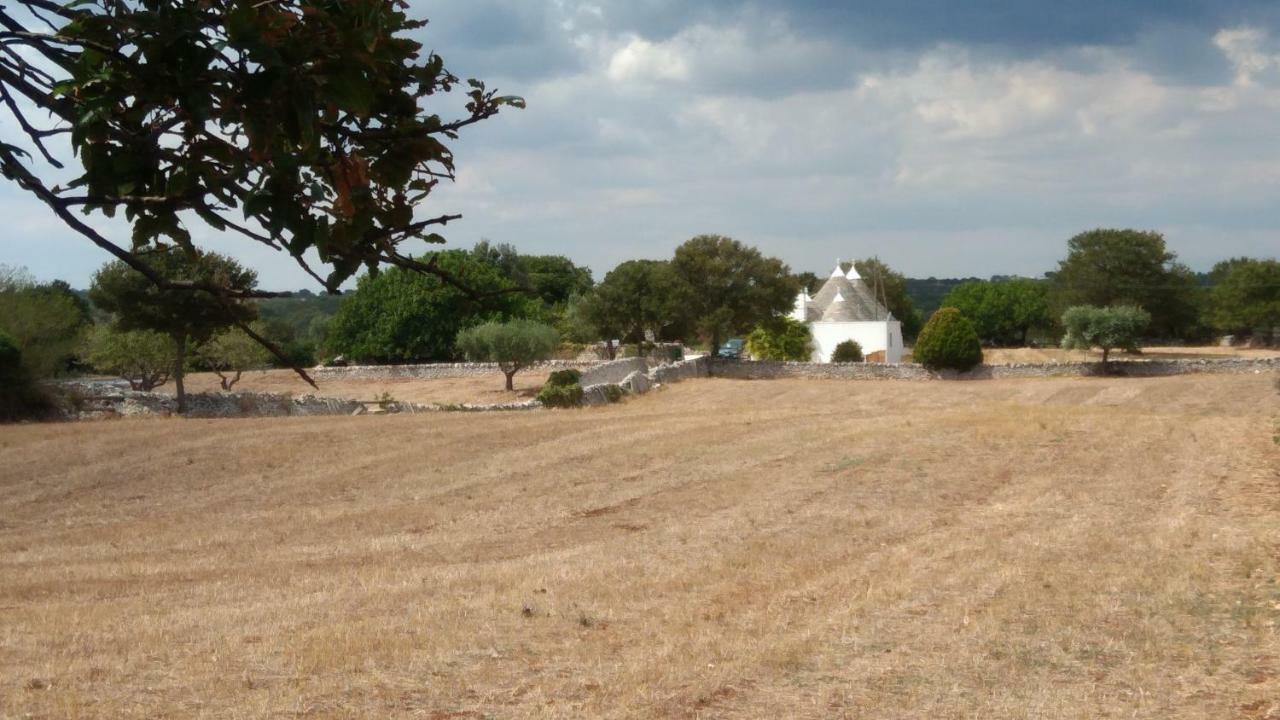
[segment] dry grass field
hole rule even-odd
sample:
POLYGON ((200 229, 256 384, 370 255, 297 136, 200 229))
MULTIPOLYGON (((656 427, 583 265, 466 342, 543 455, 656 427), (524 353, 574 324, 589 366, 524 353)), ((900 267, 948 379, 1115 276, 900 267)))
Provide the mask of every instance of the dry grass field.
POLYGON ((0 427, 0 717, 103 718, 415 717, 420 718, 1280 718, 1280 404, 1272 375, 957 382, 691 381, 618 405, 579 411, 210 421, 159 419, 0 427))
MULTIPOLYGON (((233 392, 255 392, 286 393, 296 395, 314 394, 327 397, 373 400, 385 392, 391 394, 394 399, 422 404, 450 404, 461 403, 494 404, 533 399, 550 373, 544 370, 525 370, 514 375, 514 392, 507 392, 504 387, 505 377, 498 371, 483 376, 440 379, 425 381, 408 378, 382 379, 354 379, 332 380, 321 378, 317 380, 318 389, 313 388, 290 370, 248 371, 233 388, 233 392)), ((216 392, 221 390, 217 376, 212 373, 193 373, 186 378, 187 392, 216 392)), ((173 394, 173 384, 169 383, 157 390, 173 394)))
MULTIPOLYGON (((1280 349, 1203 346, 1184 346, 1180 347, 1144 347, 1142 354, 1130 355, 1120 352, 1112 354, 1115 359, 1167 359, 1259 358, 1280 357, 1280 349)), ((984 352, 984 362, 992 364, 1082 361, 1101 361, 1101 351, 1070 351, 1057 348, 986 348, 984 352)))

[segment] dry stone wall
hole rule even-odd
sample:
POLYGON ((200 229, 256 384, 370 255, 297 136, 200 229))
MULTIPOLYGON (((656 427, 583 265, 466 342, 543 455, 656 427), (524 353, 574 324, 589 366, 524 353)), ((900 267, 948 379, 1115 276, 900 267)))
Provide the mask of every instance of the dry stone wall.
MULTIPOLYGON (((395 378, 436 379, 472 377, 496 374, 502 372, 496 363, 432 363, 426 364, 317 367, 308 371, 312 378, 330 380, 355 379, 391 379, 395 378)), ((599 365, 599 361, 563 360, 552 360, 530 366, 529 370, 587 369, 599 365)))
POLYGON ((1280 370, 1280 358, 1233 358, 1112 361, 1104 372, 1100 362, 1035 363, 999 365, 981 365, 968 372, 944 371, 931 371, 918 364, 892 364, 870 363, 830 364, 797 362, 745 361, 716 358, 709 363, 710 374, 715 377, 742 379, 800 378, 866 380, 1002 379, 1009 378, 1113 376, 1147 377, 1197 373, 1248 374, 1280 370))

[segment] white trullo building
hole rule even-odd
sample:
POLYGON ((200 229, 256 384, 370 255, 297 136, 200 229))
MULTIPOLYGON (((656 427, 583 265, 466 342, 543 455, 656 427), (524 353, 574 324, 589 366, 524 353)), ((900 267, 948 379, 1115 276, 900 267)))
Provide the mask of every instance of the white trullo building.
POLYGON ((865 357, 883 351, 885 362, 898 363, 904 352, 900 321, 895 319, 853 267, 845 274, 837 260, 836 267, 827 281, 811 298, 803 288, 797 297, 792 317, 809 325, 813 341, 812 360, 816 362, 830 362, 833 350, 840 342, 852 339, 860 345, 865 357))

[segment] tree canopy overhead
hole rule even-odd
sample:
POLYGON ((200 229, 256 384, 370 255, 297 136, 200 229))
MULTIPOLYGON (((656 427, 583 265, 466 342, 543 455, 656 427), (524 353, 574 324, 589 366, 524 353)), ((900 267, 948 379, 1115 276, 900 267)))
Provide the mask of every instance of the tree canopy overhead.
POLYGON ((459 131, 524 101, 495 93, 478 80, 462 81, 446 69, 442 58, 406 36, 427 23, 407 17, 402 0, 213 0, 201 2, 15 0, 36 22, 0 6, 0 99, 27 135, 25 147, 0 141, 0 172, 47 205, 63 223, 161 287, 209 292, 223 298, 266 297, 273 293, 197 280, 168 278, 151 266, 149 250, 173 244, 194 252, 192 220, 287 253, 331 292, 361 269, 389 265, 421 271, 461 285, 431 257, 416 258, 400 247, 407 241, 445 242, 434 230, 460 215, 416 212, 441 180, 454 178, 454 157, 445 141, 457 139, 459 131), (80 213, 123 214, 133 228, 130 239, 111 238, 81 218, 80 213), (81 165, 68 183, 33 160, 36 152, 56 168, 69 148, 81 165), (441 95, 463 87, 466 103, 452 114, 440 108, 441 95), (307 258, 318 258, 325 268, 314 271, 307 258))

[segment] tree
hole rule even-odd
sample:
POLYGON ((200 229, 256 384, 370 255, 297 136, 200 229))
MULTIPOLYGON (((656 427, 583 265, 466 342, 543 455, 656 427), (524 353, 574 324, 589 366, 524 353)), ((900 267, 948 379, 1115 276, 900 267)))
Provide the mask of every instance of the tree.
POLYGON ((836 363, 843 363, 864 362, 864 355, 860 344, 851 339, 838 343, 834 349, 831 358, 831 362, 836 363))
POLYGON ((1151 313, 1151 331, 1157 335, 1167 337, 1186 337, 1195 333, 1199 316, 1198 299, 1199 289, 1194 274, 1184 265, 1176 261, 1176 254, 1167 249, 1163 236, 1159 232, 1125 229, 1096 229, 1075 236, 1068 241, 1068 256, 1051 275, 1051 311, 1058 314, 1075 305, 1111 306, 1116 305, 1136 305, 1151 313))
POLYGON ((85 360, 97 371, 116 375, 126 380, 134 391, 150 391, 166 383, 175 367, 175 346, 171 338, 158 332, 147 330, 122 331, 107 324, 100 324, 94 326, 86 335, 83 352, 85 360))
POLYGON ((457 337, 457 347, 473 362, 496 362, 506 378, 505 390, 514 391, 513 380, 515 373, 533 363, 549 359, 558 345, 559 337, 553 328, 531 320, 516 320, 505 323, 490 322, 479 326, 462 330, 457 337))
POLYGON ((778 259, 763 256, 758 250, 727 237, 716 235, 700 235, 689 240, 676 249, 671 267, 675 275, 681 312, 691 326, 709 340, 711 355, 717 355, 723 338, 751 327, 758 321, 790 310, 799 287, 789 273, 788 267, 778 259))
POLYGON ((1280 324, 1280 261, 1273 259, 1235 258, 1216 264, 1210 275, 1212 286, 1210 293, 1210 318, 1214 327, 1224 332, 1239 335, 1249 335, 1259 331, 1269 337, 1280 324))
POLYGON ((668 261, 632 260, 620 264, 608 273, 594 291, 596 302, 603 313, 617 319, 615 324, 622 340, 637 343, 645 342, 647 333, 657 340, 662 338, 664 330, 677 322, 680 314, 677 279, 668 261))
POLYGON ((914 360, 931 369, 950 369, 966 371, 982 362, 983 355, 979 339, 972 323, 957 308, 942 308, 934 313, 921 331, 913 348, 914 360))
POLYGON ((916 310, 908 293, 906 279, 902 274, 892 270, 876 256, 868 259, 854 261, 853 265, 868 287, 875 293, 877 301, 883 302, 892 315, 900 322, 904 339, 910 340, 916 337, 922 326, 922 319, 916 310))
POLYGON ((971 320, 981 338, 999 345, 1026 345, 1029 332, 1033 329, 1047 328, 1051 322, 1048 303, 1048 288, 1045 283, 1023 278, 1014 278, 1000 281, 970 281, 957 286, 950 291, 942 302, 942 307, 955 307, 971 320))
POLYGON ((37 378, 53 376, 65 370, 75 351, 83 326, 89 322, 87 308, 63 283, 36 284, 24 271, 6 270, 0 273, 0 329, 7 333, 15 343, 30 374, 37 378))
POLYGON ((777 316, 757 326, 746 337, 746 349, 753 357, 764 360, 791 361, 809 361, 812 355, 812 338, 808 325, 786 316, 777 316))
POLYGON ((490 91, 478 80, 467 80, 465 113, 451 120, 428 108, 461 82, 412 36, 427 24, 402 12, 409 4, 398 0, 163 2, 65 2, 15 0, 19 13, 0 8, 7 59, 0 66, 0 97, 26 135, 27 148, 0 142, 0 173, 42 202, 68 227, 165 290, 202 291, 227 301, 273 295, 267 292, 218 282, 218 278, 173 278, 151 263, 157 248, 176 245, 192 252, 198 243, 187 225, 196 219, 216 231, 284 251, 332 293, 361 269, 389 265, 410 269, 462 286, 431 258, 410 258, 400 246, 407 241, 445 242, 434 230, 462 216, 448 213, 424 218, 416 212, 441 180, 455 178, 454 156, 444 141, 457 139, 460 131, 524 100, 490 91), (133 229, 129 240, 113 239, 81 218, 79 211, 115 216, 120 211, 133 229), (65 173, 57 156, 75 155, 81 168, 65 173), (312 252, 328 271, 322 278, 305 259, 312 252), (41 127, 36 115, 52 117, 53 127, 41 127))
MULTIPOLYGON (((114 316, 114 325, 121 330, 151 330, 168 336, 174 344, 173 376, 175 383, 178 412, 186 411, 184 374, 190 348, 208 340, 216 333, 234 325, 256 335, 246 324, 257 317, 257 307, 248 300, 158 286, 123 262, 116 261, 107 264, 94 275, 89 295, 95 305, 114 316)), ((163 277, 177 281, 236 289, 239 298, 256 288, 256 273, 243 267, 233 259, 216 253, 170 249, 153 253, 147 256, 148 265, 163 277)))
POLYGON ((1104 367, 1108 364, 1110 350, 1117 349, 1133 352, 1138 350, 1139 337, 1151 322, 1151 315, 1146 311, 1135 306, 1115 306, 1111 307, 1075 306, 1064 312, 1062 322, 1066 332, 1060 345, 1065 349, 1076 349, 1087 350, 1093 347, 1099 348, 1103 353, 1102 362, 1104 367))
MULTIPOLYGON (((201 363, 207 367, 218 376, 222 390, 230 391, 241 378, 244 371, 264 368, 269 364, 271 357, 264 347, 255 341, 239 328, 233 327, 220 332, 199 347, 196 354, 201 363)), ((261 323, 257 323, 261 334, 267 334, 261 323)))
POLYGON ((437 252, 434 261, 438 267, 465 282, 468 288, 485 296, 480 301, 471 293, 436 277, 398 268, 361 277, 354 292, 346 296, 329 324, 325 350, 361 362, 393 363, 453 360, 456 356, 454 341, 460 329, 492 320, 507 320, 522 315, 528 306, 518 291, 498 269, 463 250, 437 252))

